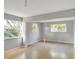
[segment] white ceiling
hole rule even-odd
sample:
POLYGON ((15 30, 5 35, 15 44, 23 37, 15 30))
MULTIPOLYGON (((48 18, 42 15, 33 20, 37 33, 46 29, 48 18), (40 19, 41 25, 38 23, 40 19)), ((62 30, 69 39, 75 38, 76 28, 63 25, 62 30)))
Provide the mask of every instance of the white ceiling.
POLYGON ((27 0, 27 7, 24 6, 25 2, 24 4, 25 0, 4 0, 4 12, 7 13, 11 14, 22 17, 26 17, 38 15, 47 13, 59 11, 68 9, 75 8, 75 4, 74 0, 27 0))

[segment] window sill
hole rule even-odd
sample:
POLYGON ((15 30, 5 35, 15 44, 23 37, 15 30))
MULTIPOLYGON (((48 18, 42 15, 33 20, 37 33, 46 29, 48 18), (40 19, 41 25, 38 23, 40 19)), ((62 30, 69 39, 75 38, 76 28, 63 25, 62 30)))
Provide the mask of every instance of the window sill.
POLYGON ((13 37, 9 38, 11 37, 8 37, 4 38, 4 40, 8 40, 17 39, 21 39, 23 37, 13 37))

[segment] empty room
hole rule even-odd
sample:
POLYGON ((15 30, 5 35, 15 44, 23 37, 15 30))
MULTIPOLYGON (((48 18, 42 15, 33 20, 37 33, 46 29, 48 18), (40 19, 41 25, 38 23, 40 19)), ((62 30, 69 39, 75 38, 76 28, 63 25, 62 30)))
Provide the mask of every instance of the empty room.
POLYGON ((4 0, 4 58, 7 59, 75 59, 74 56, 75 56, 74 53, 75 55, 74 46, 74 35, 75 19, 75 0, 4 0))

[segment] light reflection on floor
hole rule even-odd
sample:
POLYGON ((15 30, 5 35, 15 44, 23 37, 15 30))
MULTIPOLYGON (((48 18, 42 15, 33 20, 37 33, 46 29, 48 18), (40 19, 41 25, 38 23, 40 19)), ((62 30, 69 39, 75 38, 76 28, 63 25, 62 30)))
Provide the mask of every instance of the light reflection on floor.
POLYGON ((18 55, 10 59, 74 59, 74 53, 73 46, 69 45, 71 46, 59 44, 51 44, 47 43, 44 45, 43 43, 39 43, 31 47, 27 50, 21 54, 18 55))

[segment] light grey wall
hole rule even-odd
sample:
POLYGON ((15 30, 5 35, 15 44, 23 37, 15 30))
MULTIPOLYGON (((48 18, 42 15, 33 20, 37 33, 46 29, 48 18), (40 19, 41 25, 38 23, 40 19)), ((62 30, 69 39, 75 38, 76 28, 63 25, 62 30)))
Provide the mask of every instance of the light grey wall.
POLYGON ((69 43, 73 43, 74 41, 74 20, 70 20, 68 21, 64 21, 52 22, 44 23, 43 27, 44 26, 44 38, 47 40, 57 41, 61 41, 69 43), (67 24, 67 32, 50 32, 50 24, 63 24, 61 23, 67 24), (46 31, 45 29, 46 27, 47 29, 46 31))
POLYGON ((32 32, 32 23, 31 22, 27 22, 26 25, 26 29, 27 27, 26 31, 26 35, 27 37, 26 38, 27 44, 31 44, 39 41, 41 38, 40 33, 41 35, 41 28, 40 23, 36 23, 38 24, 38 31, 36 32, 32 32))
POLYGON ((23 21, 23 18, 18 16, 13 15, 6 13, 4 13, 4 19, 11 20, 19 21, 23 21))
POLYGON ((5 39, 4 42, 4 50, 8 50, 18 47, 20 47, 19 39, 15 39, 17 38, 13 39, 5 39))

